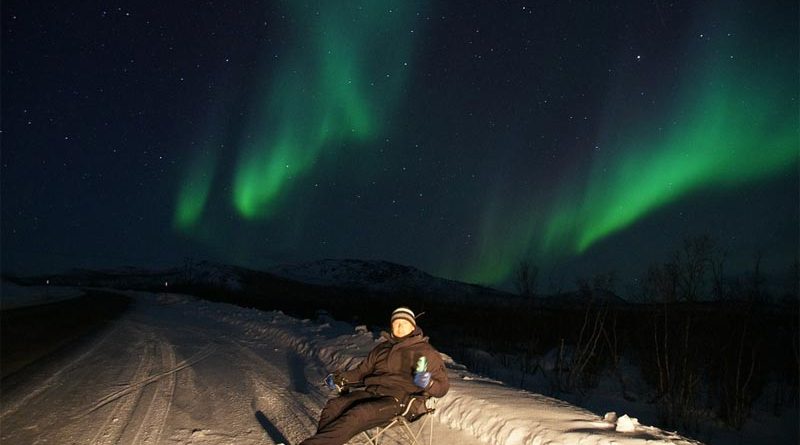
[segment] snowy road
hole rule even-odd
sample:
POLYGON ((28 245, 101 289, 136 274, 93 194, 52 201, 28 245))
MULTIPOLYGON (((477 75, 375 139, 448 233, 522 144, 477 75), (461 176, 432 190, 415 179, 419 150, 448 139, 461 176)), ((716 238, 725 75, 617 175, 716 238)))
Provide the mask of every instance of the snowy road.
MULTIPOLYGON (((184 296, 133 294, 136 302, 113 326, 82 345, 68 357, 60 358, 37 370, 2 396, 0 443, 16 444, 269 444, 285 441, 293 445, 314 432, 317 415, 329 394, 317 384, 327 371, 319 360, 300 352, 287 339, 295 337, 290 330, 248 319, 249 310, 199 301, 184 296)), ((476 444, 481 442, 467 434, 439 424, 436 432, 440 443, 476 444)), ((311 325, 276 314, 307 329, 311 325)))
MULTIPOLYGON (((317 416, 329 394, 320 384, 327 371, 355 365, 376 344, 375 334, 334 320, 322 324, 291 318, 279 312, 264 312, 172 294, 129 293, 135 304, 109 328, 69 351, 14 376, 3 393, 0 409, 0 441, 4 444, 235 444, 240 445, 286 443, 295 444, 314 432, 317 416)), ((663 430, 631 422, 608 421, 596 414, 555 399, 515 389, 471 373, 448 359, 451 391, 438 402, 434 418, 435 444, 477 445, 481 443, 511 445, 544 444, 668 444, 691 445, 698 443, 663 430)))

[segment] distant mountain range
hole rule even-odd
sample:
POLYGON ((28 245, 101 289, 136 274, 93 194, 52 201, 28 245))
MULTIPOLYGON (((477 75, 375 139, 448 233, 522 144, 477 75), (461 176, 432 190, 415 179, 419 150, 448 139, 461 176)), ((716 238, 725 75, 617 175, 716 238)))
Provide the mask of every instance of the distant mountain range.
MULTIPOLYGON (((261 271, 241 267, 202 261, 162 270, 152 270, 134 267, 104 270, 74 270, 64 274, 29 277, 7 277, 18 284, 75 286, 138 290, 190 292, 200 290, 268 296, 276 294, 297 295, 311 294, 316 296, 335 295, 359 295, 366 298, 390 295, 442 302, 449 301, 479 301, 483 304, 490 302, 504 305, 524 303, 525 299, 518 295, 487 287, 437 277, 415 268, 386 261, 350 259, 324 259, 310 262, 277 265, 261 271)), ((625 304, 624 300, 609 292, 595 292, 589 295, 568 291, 557 296, 537 298, 528 302, 537 305, 583 305, 590 298, 612 304, 625 304)))
POLYGON ((437 277, 415 268, 385 261, 375 261, 352 259, 326 259, 317 261, 274 266, 266 270, 271 274, 287 279, 315 285, 348 289, 357 289, 380 293, 411 293, 419 295, 434 295, 442 297, 486 296, 515 297, 515 295, 491 288, 437 277))

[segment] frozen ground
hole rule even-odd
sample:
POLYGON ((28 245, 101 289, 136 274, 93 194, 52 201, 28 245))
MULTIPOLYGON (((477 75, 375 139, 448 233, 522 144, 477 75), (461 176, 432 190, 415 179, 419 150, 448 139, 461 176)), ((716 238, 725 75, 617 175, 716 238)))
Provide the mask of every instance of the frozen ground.
MULTIPOLYGON (((0 442, 11 444, 271 444, 283 441, 293 445, 312 433, 320 410, 329 393, 319 384, 328 370, 356 363, 376 342, 374 334, 339 322, 320 324, 294 319, 279 312, 263 312, 171 294, 130 293, 136 304, 109 329, 82 344, 69 355, 53 359, 11 382, 10 389, 3 393, 0 411, 0 442)), ((436 444, 618 444, 699 443, 622 417, 619 422, 544 396, 517 390, 478 376, 450 361, 451 392, 438 402, 435 417, 436 444)))

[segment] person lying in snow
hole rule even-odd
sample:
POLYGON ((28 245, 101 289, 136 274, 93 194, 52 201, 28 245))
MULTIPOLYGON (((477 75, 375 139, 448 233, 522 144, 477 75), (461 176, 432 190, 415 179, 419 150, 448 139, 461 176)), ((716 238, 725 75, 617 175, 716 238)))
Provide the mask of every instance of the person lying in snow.
MULTIPOLYGON (((365 359, 354 369, 328 375, 326 382, 329 388, 339 390, 340 396, 328 400, 321 413, 317 433, 299 445, 341 445, 360 432, 386 424, 392 419, 405 411, 409 403, 419 404, 424 412, 424 400, 430 397, 443 397, 449 389, 449 383, 443 360, 438 352, 429 342, 417 325, 414 313, 409 308, 401 307, 393 311, 390 321, 391 335, 383 331, 382 336, 385 340, 373 348, 365 359), (348 387, 364 384, 364 390, 349 392, 348 387)), ((411 412, 418 413, 413 406, 411 412)))

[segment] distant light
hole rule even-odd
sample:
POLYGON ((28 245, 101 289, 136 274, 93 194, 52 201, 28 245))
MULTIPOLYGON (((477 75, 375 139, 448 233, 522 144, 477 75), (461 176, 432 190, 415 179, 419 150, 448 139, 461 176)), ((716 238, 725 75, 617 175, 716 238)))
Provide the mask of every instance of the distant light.
POLYGON ((50 280, 48 280, 50 279, 46 280, 46 284, 49 285, 50 284, 50 280))
POLYGON ((168 282, 165 281, 164 284, 165 287, 168 287, 168 282))

